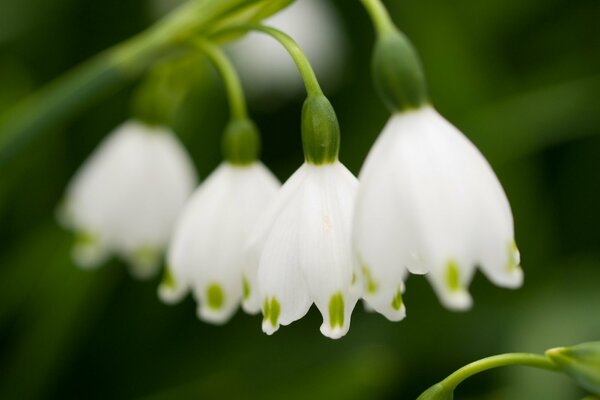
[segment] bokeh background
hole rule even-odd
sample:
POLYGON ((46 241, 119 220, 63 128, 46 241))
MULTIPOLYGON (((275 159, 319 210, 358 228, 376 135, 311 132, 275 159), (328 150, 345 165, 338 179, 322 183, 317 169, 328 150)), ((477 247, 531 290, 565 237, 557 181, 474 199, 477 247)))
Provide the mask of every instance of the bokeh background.
MULTIPOLYGON (((269 337, 260 332, 260 317, 238 313, 228 325, 216 327, 197 321, 192 299, 173 307, 162 305, 155 294, 160 277, 146 283, 133 280, 117 260, 94 272, 78 270, 68 255, 73 236, 56 225, 55 211, 69 179, 106 133, 128 117, 134 83, 102 99, 63 126, 51 128, 0 169, 0 399, 126 399, 246 398, 269 399, 411 399, 459 367, 478 358, 507 351, 540 352, 550 347, 600 339, 600 3, 596 0, 388 0, 394 19, 413 41, 421 55, 435 106, 479 147, 495 168, 512 204, 526 282, 518 292, 496 288, 478 273, 471 287, 476 304, 467 314, 443 310, 423 277, 410 277, 405 296, 409 317, 396 324, 356 306, 349 334, 338 342, 319 334, 320 316, 314 308, 303 319, 269 337)), ((0 0, 0 110, 6 111, 18 101, 92 55, 146 28, 156 17, 156 9, 147 0, 0 0)), ((388 116, 371 85, 369 59, 373 38, 372 27, 358 1, 338 0, 333 3, 341 17, 349 49, 339 84, 329 91, 343 130, 341 158, 355 174, 388 116)), ((191 153, 203 178, 220 162, 219 137, 228 113, 220 82, 200 67, 198 76, 187 83, 188 91, 171 116, 172 125, 191 153)), ((481 374, 459 387, 458 399, 578 399, 584 394, 565 378, 546 372, 514 367, 481 374)), ((301 95, 270 106, 250 105, 264 136, 263 159, 283 181, 302 161, 299 133, 301 95)))

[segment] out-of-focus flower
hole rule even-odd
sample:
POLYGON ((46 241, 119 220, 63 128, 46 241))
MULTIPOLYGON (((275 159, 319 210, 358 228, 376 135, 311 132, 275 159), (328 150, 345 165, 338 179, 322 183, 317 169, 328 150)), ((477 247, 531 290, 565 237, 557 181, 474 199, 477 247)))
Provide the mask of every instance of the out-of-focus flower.
POLYGON ((130 264, 132 275, 141 278, 150 277, 158 271, 163 252, 169 240, 177 216, 195 186, 196 178, 192 162, 177 138, 167 128, 150 126, 134 121, 128 121, 119 127, 106 138, 76 174, 67 188, 65 202, 60 212, 61 221, 78 234, 72 253, 76 263, 83 267, 97 267, 112 255, 118 255, 130 264))
POLYGON ((321 333, 331 338, 338 338, 346 334, 349 328, 350 317, 358 297, 351 290, 354 263, 351 248, 351 223, 357 180, 339 161, 317 165, 305 162, 284 185, 261 219, 250 241, 244 273, 248 283, 249 291, 243 302, 244 309, 249 312, 257 312, 262 308, 263 316, 263 331, 271 335, 282 325, 287 325, 305 315, 314 301, 323 317, 321 333))
POLYGON ((496 285, 513 288, 521 285, 524 276, 519 265, 519 253, 515 245, 512 213, 504 191, 487 161, 467 138, 429 106, 425 105, 417 109, 394 113, 371 151, 359 175, 361 183, 358 194, 353 235, 368 304, 391 320, 397 320, 405 317, 400 295, 407 272, 426 275, 445 307, 458 310, 470 308, 472 301, 467 289, 477 265, 496 285))
MULTIPOLYGON (((345 58, 346 45, 340 19, 329 0, 297 0, 288 7, 263 22, 264 24, 281 30, 293 37, 303 50, 314 68, 320 82, 326 87, 334 86, 340 77, 345 58)), ((282 46, 271 38, 259 33, 249 33, 246 38, 232 44, 230 48, 233 57, 239 67, 241 76, 249 95, 256 98, 267 93, 272 100, 274 95, 278 98, 292 98, 303 92, 303 83, 292 60, 282 46)))
POLYGON ((215 323, 225 323, 237 309, 244 293, 248 293, 248 286, 243 284, 242 274, 243 252, 250 232, 266 204, 273 198, 280 186, 278 181, 262 163, 256 162, 246 165, 235 165, 224 161, 195 192, 186 205, 178 221, 168 254, 168 269, 165 279, 159 288, 159 297, 167 303, 173 303, 179 300, 191 289, 199 303, 198 314, 201 319, 215 323))

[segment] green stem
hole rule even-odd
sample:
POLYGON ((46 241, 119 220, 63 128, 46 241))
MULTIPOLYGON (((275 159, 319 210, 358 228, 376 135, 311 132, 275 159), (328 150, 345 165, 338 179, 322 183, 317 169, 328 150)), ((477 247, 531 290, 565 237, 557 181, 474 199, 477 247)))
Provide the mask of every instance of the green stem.
POLYGON ((245 98, 242 86, 238 75, 233 65, 220 48, 209 41, 204 39, 197 39, 193 43, 198 48, 209 58, 221 76, 224 82, 230 107, 231 116, 235 119, 244 119, 248 116, 245 98))
POLYGON ((277 29, 262 25, 241 25, 225 29, 213 35, 216 37, 234 31, 240 31, 244 32, 255 31, 264 33, 270 36, 279 42, 289 53, 296 65, 303 79, 306 89, 308 95, 323 95, 315 73, 309 61, 298 44, 287 34, 277 29))
MULTIPOLYGON (((38 135, 50 132, 91 106, 95 102, 121 88, 128 82, 137 78, 157 61, 170 55, 190 38, 207 31, 213 23, 229 16, 242 16, 251 11, 259 12, 269 5, 263 0, 200 0, 187 2, 159 23, 138 35, 108 50, 102 54, 74 69, 6 111, 0 115, 0 167, 38 135)), ((275 6, 270 12, 277 11, 275 6)))
POLYGON ((388 32, 396 30, 396 28, 390 16, 388 11, 384 5, 381 0, 361 0, 362 4, 366 9, 369 14, 372 21, 375 26, 378 35, 382 35, 388 32))
POLYGON ((459 384, 470 377, 481 372, 495 368, 513 365, 519 365, 526 366, 554 371, 559 371, 559 367, 551 360, 547 357, 539 355, 527 353, 507 353, 486 358, 473 362, 459 369, 443 380, 430 388, 422 394, 417 400, 439 400, 452 399, 454 391, 459 384))

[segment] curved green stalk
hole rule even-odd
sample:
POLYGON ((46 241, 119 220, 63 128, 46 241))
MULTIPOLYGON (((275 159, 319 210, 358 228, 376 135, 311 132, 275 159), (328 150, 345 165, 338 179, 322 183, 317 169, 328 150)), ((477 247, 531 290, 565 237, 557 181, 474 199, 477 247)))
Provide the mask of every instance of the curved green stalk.
POLYGON ((247 22, 266 17, 287 5, 290 1, 256 0, 197 0, 187 2, 163 20, 140 34, 112 48, 69 72, 6 111, 0 117, 0 167, 35 137, 42 133, 48 132, 66 122, 100 99, 116 91, 130 81, 137 78, 156 62, 175 52, 190 38, 208 31, 217 23, 227 20, 247 22))
POLYGON ((247 108, 243 89, 238 75, 233 65, 220 48, 209 41, 204 39, 197 39, 192 43, 209 58, 223 79, 230 108, 231 115, 233 119, 243 119, 247 118, 247 108))
POLYGON ((544 356, 527 353, 509 353, 488 357, 471 363, 459 369, 437 384, 430 388, 420 396, 417 400, 431 400, 452 399, 452 394, 457 386, 462 382, 472 376, 481 372, 500 367, 514 365, 519 365, 526 366, 554 371, 559 371, 559 367, 551 360, 544 356))
POLYGON ((306 89, 308 95, 323 95, 315 73, 309 61, 298 44, 287 34, 275 28, 262 25, 239 25, 219 31, 212 36, 219 37, 226 34, 237 31, 245 32, 254 31, 265 33, 279 42, 289 53, 297 67, 303 79, 306 89))
POLYGON ((381 0, 361 0, 375 26, 377 34, 380 35, 392 31, 396 29, 394 24, 387 10, 383 4, 381 0))

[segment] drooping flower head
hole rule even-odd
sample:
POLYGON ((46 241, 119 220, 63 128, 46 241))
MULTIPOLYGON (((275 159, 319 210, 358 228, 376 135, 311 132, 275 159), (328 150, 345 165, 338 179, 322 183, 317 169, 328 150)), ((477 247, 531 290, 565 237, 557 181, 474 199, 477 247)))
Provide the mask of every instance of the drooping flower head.
POLYGON ((244 272, 249 289, 243 303, 244 309, 249 312, 263 311, 263 331, 271 335, 282 325, 287 325, 303 317, 314 302, 324 318, 320 331, 330 338, 338 338, 346 334, 349 328, 350 318, 358 296, 351 290, 354 262, 351 246, 351 224, 355 195, 358 184, 357 179, 337 160, 339 130, 332 107, 324 96, 308 99, 303 110, 303 135, 306 161, 284 185, 261 219, 250 240, 244 272))
MULTIPOLYGON (((254 159, 247 163, 236 163, 230 159, 221 164, 196 191, 187 203, 178 221, 174 236, 169 248, 167 260, 168 267, 166 278, 159 288, 159 294, 162 300, 168 303, 177 302, 190 290, 198 302, 198 315, 201 319, 214 323, 224 323, 233 315, 240 303, 244 292, 248 290, 242 279, 243 252, 250 233, 263 209, 274 196, 280 185, 277 180, 263 164, 254 159)), ((252 129, 253 125, 247 125, 248 129, 252 129)))
POLYGON ((162 253, 168 242, 176 218, 181 208, 193 189, 196 179, 193 165, 185 150, 173 134, 167 128, 150 126, 131 120, 120 126, 106 138, 76 174, 67 189, 65 201, 61 214, 62 221, 77 233, 77 240, 72 252, 75 262, 82 267, 96 267, 112 255, 120 256, 130 264, 132 274, 141 278, 152 276, 159 269, 162 253))
POLYGON ((404 317, 401 296, 407 272, 426 275, 444 306, 459 310, 470 308, 472 301, 467 289, 477 266, 497 285, 514 288, 521 285, 523 277, 514 237, 512 213, 504 191, 487 161, 469 140, 430 106, 425 85, 425 80, 417 55, 409 41, 393 25, 384 8, 365 2, 369 11, 377 22, 377 40, 373 58, 373 72, 376 86, 382 98, 393 114, 368 156, 359 176, 361 183, 357 200, 353 236, 367 303, 393 321, 404 317))

